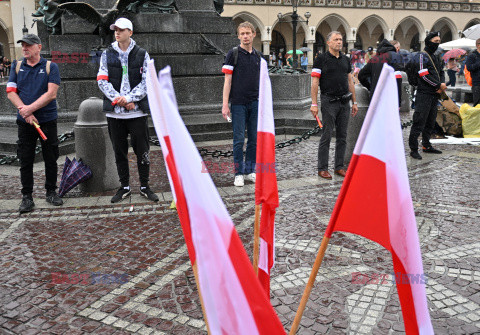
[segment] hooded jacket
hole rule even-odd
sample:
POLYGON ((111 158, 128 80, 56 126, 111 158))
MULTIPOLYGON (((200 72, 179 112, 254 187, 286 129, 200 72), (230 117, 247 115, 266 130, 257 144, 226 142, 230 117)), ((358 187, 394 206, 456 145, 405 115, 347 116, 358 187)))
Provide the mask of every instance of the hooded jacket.
POLYGON ((401 105, 401 92, 402 76, 400 71, 404 71, 403 61, 402 57, 396 52, 396 48, 385 39, 378 44, 377 54, 370 59, 366 66, 361 69, 359 73, 358 78, 362 85, 366 87, 370 92, 370 98, 372 97, 374 92, 383 67, 385 63, 393 67, 395 71, 395 75, 397 83, 399 106, 401 105))

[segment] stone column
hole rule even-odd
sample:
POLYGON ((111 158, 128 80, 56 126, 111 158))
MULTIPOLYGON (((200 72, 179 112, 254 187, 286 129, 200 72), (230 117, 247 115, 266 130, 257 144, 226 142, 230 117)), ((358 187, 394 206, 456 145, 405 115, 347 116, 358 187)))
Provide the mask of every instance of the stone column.
POLYGON ((394 39, 394 32, 395 30, 391 28, 388 30, 389 34, 388 32, 388 37, 386 37, 387 41, 388 39, 389 41, 394 39))
POLYGON ((312 51, 307 53, 308 57, 308 62, 310 68, 313 64, 314 58, 314 45, 315 41, 307 41, 307 45, 312 51))
POLYGON ((262 40, 263 49, 263 53, 266 57, 267 56, 270 54, 270 46, 271 40, 262 40))
POLYGON ((356 40, 347 40, 348 45, 348 49, 347 52, 348 52, 352 49, 354 48, 354 44, 356 40))

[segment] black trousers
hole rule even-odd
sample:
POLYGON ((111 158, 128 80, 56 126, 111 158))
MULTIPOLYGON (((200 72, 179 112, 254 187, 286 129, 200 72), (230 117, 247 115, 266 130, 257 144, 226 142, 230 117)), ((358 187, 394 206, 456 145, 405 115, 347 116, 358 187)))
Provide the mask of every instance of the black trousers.
POLYGON ((150 165, 149 155, 148 126, 147 116, 130 119, 125 119, 107 118, 109 134, 113 147, 120 183, 124 187, 129 185, 128 145, 128 136, 130 133, 131 145, 137 157, 137 164, 140 182, 142 187, 148 186, 150 165))
POLYGON ((323 132, 319 142, 317 171, 324 171, 328 170, 329 152, 330 142, 335 128, 336 132, 336 135, 334 169, 339 170, 344 168, 344 159, 346 148, 346 142, 349 117, 349 111, 350 107, 348 102, 344 103, 340 101, 333 102, 329 102, 330 98, 325 95, 321 95, 321 108, 323 128, 323 132))
MULTIPOLYGON (((33 191, 34 180, 33 179, 33 167, 35 156, 35 149, 39 135, 34 126, 17 120, 18 129, 17 154, 20 161, 20 171, 22 187, 22 195, 31 195, 33 191)), ((57 162, 59 155, 57 128, 57 120, 53 120, 45 123, 41 123, 40 127, 47 137, 46 141, 40 140, 45 167, 45 174, 46 176, 45 187, 47 191, 54 191, 56 187, 58 169, 57 162)))
POLYGON ((437 115, 438 98, 438 94, 428 94, 417 92, 415 100, 415 110, 413 116, 413 122, 409 138, 409 146, 412 151, 418 151, 418 138, 421 133, 422 135, 422 145, 425 147, 430 147, 430 137, 434 129, 437 115))
POLYGON ((473 104, 474 107, 479 104, 480 104, 480 86, 472 86, 473 104))

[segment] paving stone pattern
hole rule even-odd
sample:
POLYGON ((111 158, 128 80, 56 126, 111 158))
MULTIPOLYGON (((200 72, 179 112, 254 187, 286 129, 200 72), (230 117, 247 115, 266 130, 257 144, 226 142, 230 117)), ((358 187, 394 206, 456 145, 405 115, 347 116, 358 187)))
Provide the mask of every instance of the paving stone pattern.
MULTIPOLYGON (((160 150, 152 151, 151 187, 161 195, 161 202, 153 204, 135 194, 132 198, 134 211, 129 213, 130 200, 113 205, 108 202, 114 191, 86 195, 75 189, 69 194, 63 207, 55 208, 45 205, 43 188, 44 172, 35 173, 35 191, 36 211, 19 217, 17 210, 20 197, 18 176, 0 171, 0 305, 0 334, 205 334, 206 330, 194 279, 176 212, 169 208, 171 197, 160 150), (93 273, 127 275, 127 282, 82 283, 74 276, 93 273), (51 273, 69 274, 68 283, 55 283, 51 273)), ((427 283, 427 296, 435 334, 480 334, 480 249, 479 234, 480 208, 479 183, 480 147, 438 145, 445 152, 441 155, 424 155, 423 161, 407 161, 427 283)), ((403 320, 396 288, 392 281, 392 263, 390 254, 380 246, 361 237, 345 233, 334 233, 301 323, 300 334, 404 334, 403 320), (355 272, 371 278, 362 283, 351 281, 355 272)), ((291 325, 342 182, 339 176, 328 182, 316 176, 317 138, 277 151, 280 204, 276 218, 276 265, 272 274, 271 301, 287 331, 291 325)), ((251 183, 240 189, 233 187, 233 174, 215 173, 212 177, 229 211, 249 255, 252 251, 254 204, 254 187, 251 183)), ((132 187, 138 194, 138 174, 132 168, 132 187)), ((219 162, 230 162, 231 158, 207 158, 219 162)), ((230 151, 231 145, 227 142, 219 147, 230 151)), ((136 158, 132 155, 131 162, 133 167, 136 158)))

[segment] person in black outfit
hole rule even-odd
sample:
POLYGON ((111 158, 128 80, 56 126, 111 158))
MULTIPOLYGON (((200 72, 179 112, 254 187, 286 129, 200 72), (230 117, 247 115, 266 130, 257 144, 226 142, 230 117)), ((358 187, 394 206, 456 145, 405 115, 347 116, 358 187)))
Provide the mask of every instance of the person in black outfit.
POLYGON ((335 173, 340 176, 345 177, 346 173, 344 166, 343 167, 346 147, 346 140, 350 105, 349 105, 350 97, 347 95, 350 91, 353 102, 351 113, 354 117, 358 111, 355 93, 351 64, 348 58, 344 54, 340 52, 343 41, 341 33, 337 31, 332 31, 327 37, 328 51, 318 56, 313 64, 312 75, 311 96, 312 100, 311 111, 314 117, 318 114, 318 108, 317 99, 319 85, 321 92, 321 107, 323 126, 323 133, 319 143, 318 158, 318 176, 327 179, 333 178, 328 171, 329 148, 334 126, 336 129, 335 173))
POLYGON ((467 57, 465 65, 468 71, 470 71, 472 79, 472 83, 473 107, 480 103, 480 38, 476 40, 476 47, 478 49, 474 51, 467 57))
POLYGON ((425 39, 425 47, 424 51, 416 55, 415 59, 419 77, 415 102, 415 111, 413 117, 413 122, 409 138, 410 156, 415 159, 422 159, 422 157, 418 152, 418 136, 422 133, 422 138, 423 152, 430 153, 440 154, 441 151, 433 148, 430 142, 430 138, 435 125, 437 113, 437 107, 440 96, 447 88, 443 69, 444 63, 442 59, 435 53, 441 41, 440 32, 430 32, 425 39))
POLYGON ((400 71, 404 71, 403 61, 401 57, 397 52, 395 46, 385 39, 378 44, 378 46, 376 55, 372 57, 364 67, 360 71, 358 76, 360 83, 370 91, 370 98, 372 97, 382 70, 385 63, 393 67, 395 71, 395 75, 397 82, 399 109, 401 102, 401 92, 402 76, 400 71))

